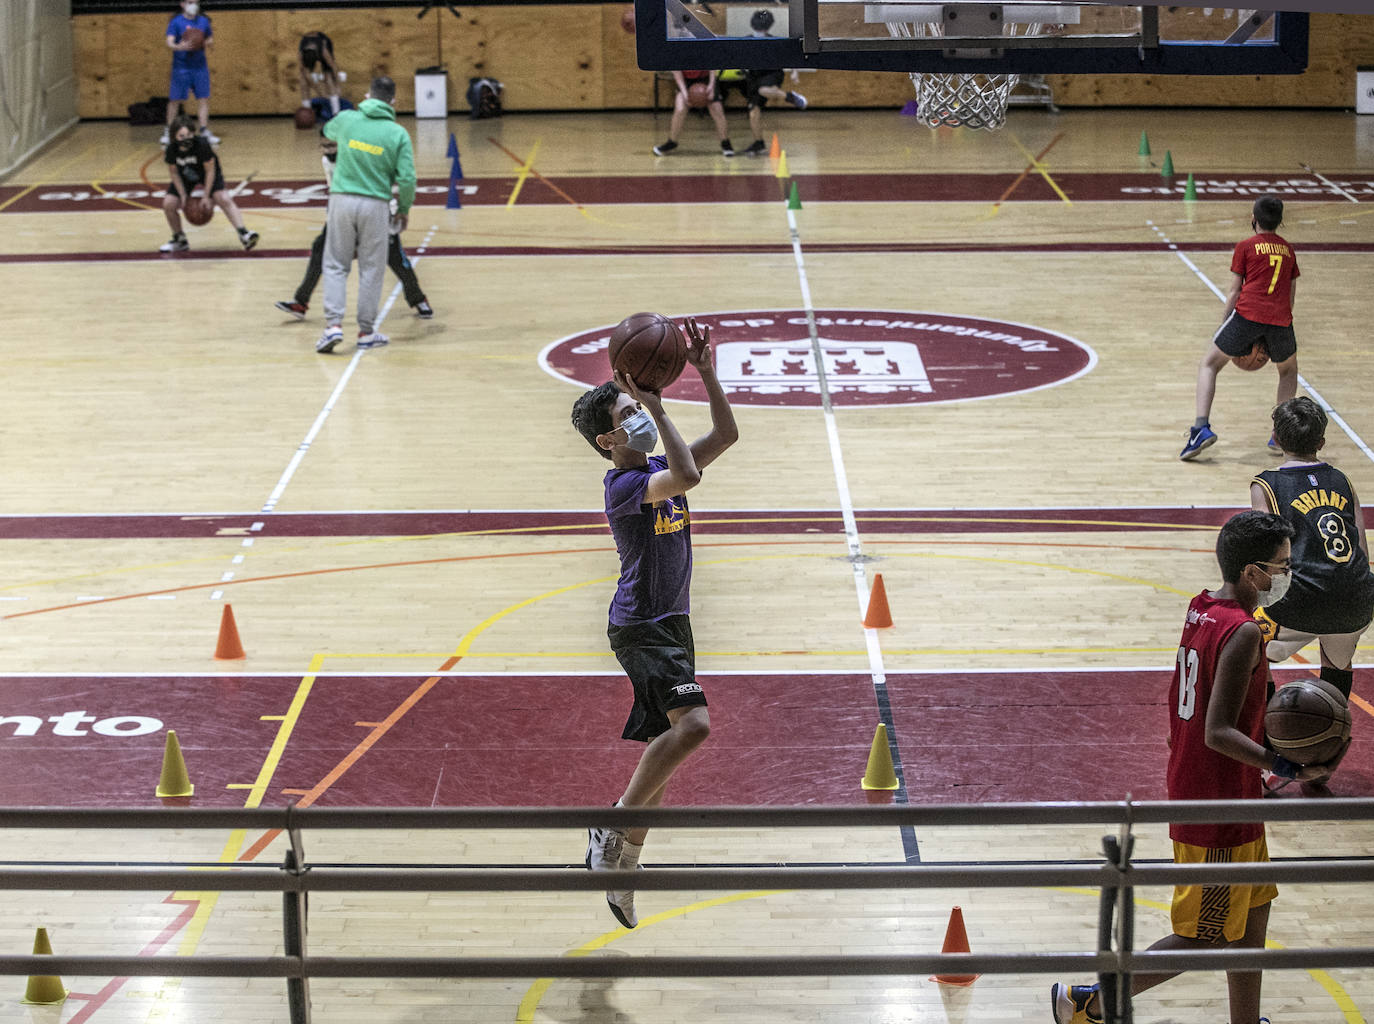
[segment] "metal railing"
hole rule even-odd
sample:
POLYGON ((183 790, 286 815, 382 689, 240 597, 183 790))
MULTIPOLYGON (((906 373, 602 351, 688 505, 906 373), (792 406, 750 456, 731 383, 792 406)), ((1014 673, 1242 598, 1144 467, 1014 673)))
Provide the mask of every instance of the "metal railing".
POLYGON ((202 956, 167 958, 56 955, 0 956, 0 975, 218 976, 286 979, 291 1024, 310 1024, 310 977, 556 978, 805 976, 1096 973, 1102 984, 1108 1022, 1131 1024, 1130 975, 1201 970, 1374 967, 1374 947, 1154 952, 1134 950, 1134 887, 1193 884, 1374 882, 1374 857, 1239 864, 1137 864, 1131 858, 1136 825, 1176 822, 1374 821, 1374 799, 1209 802, 1131 802, 859 807, 367 809, 0 809, 0 829, 264 829, 285 832, 290 844, 281 867, 218 866, 211 882, 203 868, 84 866, 78 863, 7 866, 0 878, 4 890, 170 890, 282 892, 284 956, 202 956), (655 890, 1020 888, 1047 886, 1091 887, 1100 890, 1097 948, 1066 953, 723 957, 640 956, 628 960, 539 956, 428 958, 310 956, 306 950, 309 892, 416 891, 430 892, 655 890), (666 868, 591 873, 578 869, 455 868, 311 866, 304 855, 303 830, 661 828, 854 828, 1025 825, 1116 825, 1119 833, 1103 837, 1103 863, 923 864, 842 867, 666 868))

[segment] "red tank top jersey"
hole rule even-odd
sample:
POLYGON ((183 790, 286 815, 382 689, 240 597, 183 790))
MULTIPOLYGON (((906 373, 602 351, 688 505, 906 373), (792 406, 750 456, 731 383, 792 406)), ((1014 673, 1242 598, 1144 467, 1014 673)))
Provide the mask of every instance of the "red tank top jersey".
MULTIPOLYGON (((1251 614, 1234 600, 1216 600, 1205 591, 1191 600, 1177 655, 1177 663, 1169 691, 1170 743, 1167 786, 1170 800, 1226 800, 1261 798, 1260 770, 1226 756, 1208 747, 1205 741, 1205 722, 1219 654, 1241 624, 1253 621, 1251 614)), ((1219 849, 1242 845, 1263 836, 1263 823, 1176 823, 1169 826, 1171 839, 1201 847, 1219 849)), ((1263 745, 1263 717, 1266 701, 1266 664, 1261 652, 1252 674, 1236 728, 1263 745)))
POLYGON ((1291 280, 1301 275, 1292 249, 1284 239, 1273 233, 1260 233, 1240 242, 1234 249, 1231 270, 1245 279, 1234 309, 1243 317, 1254 322, 1286 327, 1292 323, 1291 280))

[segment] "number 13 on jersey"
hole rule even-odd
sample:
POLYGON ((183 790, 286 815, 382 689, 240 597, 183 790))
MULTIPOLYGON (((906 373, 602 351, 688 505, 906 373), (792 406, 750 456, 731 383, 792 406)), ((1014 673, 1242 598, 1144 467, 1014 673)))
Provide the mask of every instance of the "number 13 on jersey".
POLYGON ((1199 657, 1197 652, 1190 648, 1180 647, 1177 654, 1178 676, 1178 693, 1177 716, 1181 721, 1190 721, 1196 711, 1196 689, 1199 667, 1199 657))

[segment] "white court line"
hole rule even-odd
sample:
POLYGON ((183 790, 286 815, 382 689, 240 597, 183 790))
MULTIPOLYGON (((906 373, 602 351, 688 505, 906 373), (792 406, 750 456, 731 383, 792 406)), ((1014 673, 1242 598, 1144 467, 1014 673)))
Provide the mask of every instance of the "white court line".
MULTIPOLYGON (((1365 456, 1374 462, 1374 452, 1344 419, 1315 389, 1306 378, 1299 374, 1298 379, 1300 384, 1326 412, 1329 418, 1335 421, 1365 456)), ((1224 302, 1225 295, 1184 253, 1180 251, 1152 221, 1145 222, 1218 298, 1224 302)))
MULTIPOLYGON (((304 439, 293 454, 279 480, 261 509, 265 513, 273 512, 298 468, 332 412, 356 369, 364 350, 356 350, 351 360, 304 439)), ((398 281, 374 325, 374 331, 383 322, 402 288, 398 281)), ((426 235, 412 260, 412 264, 417 262, 439 225, 434 225, 426 235)))
POLYGON ((1341 195, 1351 202, 1358 204, 1360 200, 1340 187, 1320 173, 1315 171, 1310 165, 1304 163, 1299 165, 1307 172, 1316 178, 1333 191, 1341 195))
MULTIPOLYGON (((803 307, 806 314, 808 332, 820 390, 826 431, 861 618, 867 611, 869 592, 864 556, 845 468, 819 340, 812 300, 794 211, 789 208, 787 214, 790 238, 798 275, 803 307)), ((885 667, 876 629, 865 628, 864 632, 871 675, 875 688, 884 687, 886 683, 885 667)))

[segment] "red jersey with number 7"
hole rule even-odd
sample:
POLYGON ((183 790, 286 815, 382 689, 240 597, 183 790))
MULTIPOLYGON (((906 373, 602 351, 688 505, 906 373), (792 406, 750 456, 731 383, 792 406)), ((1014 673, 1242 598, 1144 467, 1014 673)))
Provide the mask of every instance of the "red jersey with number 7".
MULTIPOLYGON (((1253 620, 1251 615, 1235 600, 1217 600, 1204 590, 1189 605, 1169 692, 1170 746, 1167 787, 1170 800, 1228 800, 1262 798, 1259 769, 1231 758, 1207 746, 1205 739, 1205 723, 1220 653, 1240 626, 1253 620)), ((1263 823, 1171 823, 1169 836, 1176 841, 1213 849, 1236 847, 1260 838, 1264 832, 1263 823)), ((1265 710, 1267 669, 1261 650, 1258 654, 1236 727, 1256 742, 1264 744, 1263 715, 1265 710)))
POLYGON ((1245 320, 1279 326, 1287 326, 1292 324, 1291 281, 1300 274, 1291 246, 1279 235, 1272 233, 1259 233, 1237 244, 1233 252, 1231 271, 1244 277, 1243 284, 1235 308, 1245 320))

